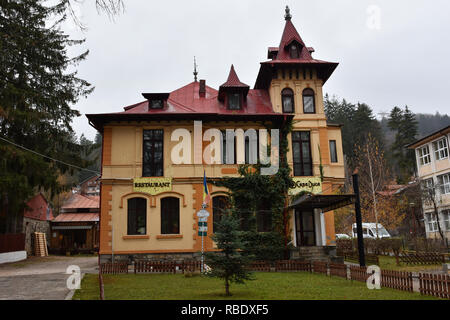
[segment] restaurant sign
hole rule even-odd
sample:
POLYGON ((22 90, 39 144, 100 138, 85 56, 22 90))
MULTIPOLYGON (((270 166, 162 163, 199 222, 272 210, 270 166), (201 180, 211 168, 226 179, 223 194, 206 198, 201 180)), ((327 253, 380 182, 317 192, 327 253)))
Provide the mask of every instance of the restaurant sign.
POLYGON ((172 178, 134 178, 133 181, 133 192, 140 192, 147 193, 151 195, 155 195, 163 192, 172 191, 172 178))
POLYGON ((302 191, 307 191, 316 194, 322 192, 322 182, 320 178, 298 178, 294 177, 293 179, 292 177, 293 183, 289 190, 289 194, 293 195, 297 194, 302 191))

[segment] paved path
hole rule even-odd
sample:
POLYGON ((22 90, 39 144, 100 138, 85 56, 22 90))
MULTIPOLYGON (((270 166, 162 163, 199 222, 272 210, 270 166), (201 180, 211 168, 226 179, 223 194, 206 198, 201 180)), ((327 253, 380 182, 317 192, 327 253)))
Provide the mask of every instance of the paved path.
POLYGON ((82 273, 94 273, 98 272, 98 257, 94 256, 90 257, 78 257, 51 256, 47 257, 31 257, 24 261, 14 263, 0 264, 0 300, 63 300, 68 295, 70 291, 67 287, 66 282, 69 276, 66 272, 67 267, 71 265, 76 265, 80 267, 82 273))

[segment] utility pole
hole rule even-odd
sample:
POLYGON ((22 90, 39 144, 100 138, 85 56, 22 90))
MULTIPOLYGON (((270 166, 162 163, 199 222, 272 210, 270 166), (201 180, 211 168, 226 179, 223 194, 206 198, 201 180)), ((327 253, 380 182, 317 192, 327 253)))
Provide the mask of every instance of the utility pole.
POLYGON ((379 238, 378 223, 378 216, 376 198, 376 193, 374 185, 372 169, 372 165, 369 150, 369 144, 367 144, 367 152, 369 165, 371 182, 373 199, 374 205, 374 211, 376 226, 376 235, 377 239, 379 238))
POLYGON ((356 173, 352 175, 353 181, 353 185, 354 193, 356 197, 355 202, 355 210, 357 230, 358 249, 359 253, 359 262, 361 267, 363 267, 367 264, 365 264, 364 241, 363 238, 362 217, 361 217, 360 198, 359 189, 358 174, 356 173))

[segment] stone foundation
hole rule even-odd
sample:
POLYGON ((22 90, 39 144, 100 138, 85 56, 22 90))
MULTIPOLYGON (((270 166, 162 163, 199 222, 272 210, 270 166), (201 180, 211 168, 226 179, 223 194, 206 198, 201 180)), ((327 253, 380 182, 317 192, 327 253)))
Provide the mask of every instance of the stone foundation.
MULTIPOLYGON (((201 260, 201 254, 197 252, 189 252, 185 253, 154 253, 132 254, 120 254, 114 255, 114 262, 127 262, 130 264, 135 260, 161 261, 171 261, 180 262, 186 260, 201 260)), ((109 254, 100 254, 100 263, 105 263, 112 262, 113 256, 109 254)))

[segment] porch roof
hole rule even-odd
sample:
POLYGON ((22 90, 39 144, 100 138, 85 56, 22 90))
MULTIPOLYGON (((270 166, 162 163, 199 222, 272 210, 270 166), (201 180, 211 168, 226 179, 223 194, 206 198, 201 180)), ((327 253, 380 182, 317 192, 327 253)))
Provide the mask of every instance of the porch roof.
POLYGON ((311 210, 316 208, 320 208, 324 212, 331 211, 354 203, 356 198, 354 194, 333 195, 311 194, 306 194, 298 198, 288 207, 293 208, 307 210, 311 210))

